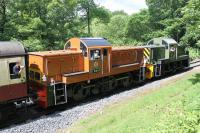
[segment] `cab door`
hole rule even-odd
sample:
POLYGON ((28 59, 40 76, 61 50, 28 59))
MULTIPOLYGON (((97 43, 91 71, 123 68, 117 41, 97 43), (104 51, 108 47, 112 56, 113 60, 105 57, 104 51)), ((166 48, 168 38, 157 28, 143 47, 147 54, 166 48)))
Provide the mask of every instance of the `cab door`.
POLYGON ((9 90, 9 74, 7 60, 5 59, 0 59, 0 67, 1 65, 0 74, 1 72, 0 79, 0 102, 4 102, 8 100, 9 100, 9 96, 8 93, 10 93, 6 90, 9 90))
POLYGON ((89 65, 90 66, 89 69, 91 77, 92 78, 97 78, 102 76, 103 72, 103 63, 102 65, 103 60, 102 53, 101 49, 90 49, 89 65))

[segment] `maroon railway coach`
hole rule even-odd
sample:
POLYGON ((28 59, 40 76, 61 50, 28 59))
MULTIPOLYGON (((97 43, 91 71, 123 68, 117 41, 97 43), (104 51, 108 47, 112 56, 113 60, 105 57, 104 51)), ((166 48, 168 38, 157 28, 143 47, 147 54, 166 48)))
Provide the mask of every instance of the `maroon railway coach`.
POLYGON ((4 117, 10 112, 7 112, 16 108, 14 108, 15 104, 13 103, 17 102, 19 102, 18 103, 26 100, 27 96, 27 66, 26 68, 27 62, 27 57, 26 52, 22 44, 18 42, 0 42, 0 120, 2 120, 4 115, 4 117), (19 75, 14 74, 13 69, 17 62, 22 66, 24 67, 19 75))

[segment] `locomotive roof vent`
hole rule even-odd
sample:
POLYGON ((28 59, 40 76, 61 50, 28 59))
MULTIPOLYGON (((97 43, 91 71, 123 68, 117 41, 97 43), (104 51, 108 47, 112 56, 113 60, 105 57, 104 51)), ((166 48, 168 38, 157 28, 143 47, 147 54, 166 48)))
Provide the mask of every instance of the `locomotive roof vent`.
POLYGON ((0 57, 11 56, 25 55, 26 54, 25 50, 23 46, 20 42, 8 41, 0 41, 0 57))

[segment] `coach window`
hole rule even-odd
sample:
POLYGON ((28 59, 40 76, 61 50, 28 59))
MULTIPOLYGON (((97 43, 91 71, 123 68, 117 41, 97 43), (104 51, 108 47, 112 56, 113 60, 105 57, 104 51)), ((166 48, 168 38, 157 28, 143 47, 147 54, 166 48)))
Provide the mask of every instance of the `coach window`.
POLYGON ((16 64, 16 62, 12 62, 14 63, 9 63, 9 67, 10 75, 10 79, 19 79, 21 77, 20 74, 15 74, 13 70, 13 69, 16 64))

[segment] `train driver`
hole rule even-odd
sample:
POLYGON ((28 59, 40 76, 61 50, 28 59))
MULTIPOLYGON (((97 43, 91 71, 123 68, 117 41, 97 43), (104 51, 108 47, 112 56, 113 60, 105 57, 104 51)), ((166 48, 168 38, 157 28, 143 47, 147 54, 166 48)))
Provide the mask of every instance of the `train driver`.
POLYGON ((21 67, 20 62, 16 62, 16 64, 13 68, 13 73, 16 75, 20 75, 22 71, 24 68, 24 66, 22 66, 21 67))

